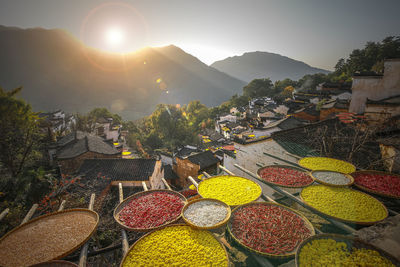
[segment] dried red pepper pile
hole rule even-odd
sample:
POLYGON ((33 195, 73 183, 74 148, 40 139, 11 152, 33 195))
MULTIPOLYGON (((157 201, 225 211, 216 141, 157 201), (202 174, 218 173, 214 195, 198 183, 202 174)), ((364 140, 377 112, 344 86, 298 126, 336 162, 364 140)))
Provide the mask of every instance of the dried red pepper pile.
POLYGON ((314 181, 307 173, 291 168, 287 167, 269 166, 271 167, 266 167, 260 170, 259 174, 262 179, 269 182, 285 186, 294 187, 300 187, 309 185, 314 181))
POLYGON ((184 200, 175 194, 167 192, 150 192, 140 196, 131 200, 119 213, 119 220, 125 225, 132 228, 143 229, 158 227, 179 217, 184 206, 184 200))
POLYGON ((194 196, 198 195, 198 194, 197 190, 187 189, 179 192, 187 198, 187 199, 194 196))
POLYGON ((397 176, 388 174, 368 173, 361 172, 352 174, 354 179, 354 183, 361 186, 376 192, 396 197, 400 197, 400 178, 397 176))
POLYGON ((300 216, 280 206, 266 203, 256 203, 238 208, 232 215, 231 220, 231 232, 241 243, 259 252, 277 255, 287 254, 294 251, 301 242, 313 234, 311 230, 300 216))

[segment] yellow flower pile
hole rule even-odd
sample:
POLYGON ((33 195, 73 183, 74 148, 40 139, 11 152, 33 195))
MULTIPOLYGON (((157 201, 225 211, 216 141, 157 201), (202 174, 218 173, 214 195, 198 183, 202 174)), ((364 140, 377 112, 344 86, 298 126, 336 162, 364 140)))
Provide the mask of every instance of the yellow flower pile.
POLYGON ((359 249, 354 247, 351 252, 349 251, 346 243, 342 242, 338 242, 332 239, 318 239, 312 241, 304 246, 301 250, 299 256, 299 266, 305 266, 309 267, 316 266, 372 266, 394 266, 389 260, 381 256, 378 251, 363 248, 359 249))
POLYGON ((387 217, 387 211, 383 204, 374 198, 368 195, 355 190, 343 187, 333 187, 322 185, 315 185, 304 188, 301 194, 302 199, 308 204, 325 214, 341 219, 354 222, 359 222, 370 223, 382 220, 387 217))
POLYGON ((217 199, 225 203, 230 206, 241 205, 248 203, 255 200, 260 196, 261 192, 261 187, 256 183, 242 177, 232 176, 217 176, 219 177, 212 178, 202 181, 199 185, 198 190, 200 194, 203 198, 212 198, 217 199))
POLYGON ((122 264, 123 267, 152 266, 223 266, 228 266, 228 261, 226 253, 222 246, 209 231, 202 230, 198 230, 185 225, 177 225, 164 228, 151 233, 139 240, 129 252, 122 264))
POLYGON ((348 174, 356 171, 354 165, 344 161, 331 158, 323 157, 306 157, 299 160, 299 165, 300 165, 305 168, 313 170, 321 170, 334 171, 348 174))

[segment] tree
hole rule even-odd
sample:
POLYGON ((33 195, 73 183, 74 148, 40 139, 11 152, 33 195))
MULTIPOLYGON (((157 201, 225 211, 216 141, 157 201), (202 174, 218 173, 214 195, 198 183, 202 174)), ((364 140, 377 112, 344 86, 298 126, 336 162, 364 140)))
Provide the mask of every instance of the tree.
POLYGON ((32 111, 30 105, 24 101, 15 97, 20 92, 22 87, 17 88, 10 91, 6 92, 0 87, 0 155, 0 159, 3 165, 9 172, 13 178, 16 178, 23 170, 26 165, 36 159, 40 156, 37 150, 42 136, 40 132, 39 125, 40 120, 37 114, 32 111))
POLYGON ((275 94, 274 87, 271 80, 268 78, 264 78, 266 79, 255 79, 243 88, 243 95, 246 96, 253 98, 258 97, 266 96, 271 97, 275 94))

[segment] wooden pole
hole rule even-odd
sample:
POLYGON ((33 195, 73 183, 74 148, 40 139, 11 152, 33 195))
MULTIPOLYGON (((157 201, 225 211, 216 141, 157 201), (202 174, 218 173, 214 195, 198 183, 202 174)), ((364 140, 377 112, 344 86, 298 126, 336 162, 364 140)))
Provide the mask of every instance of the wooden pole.
POLYGON ((190 176, 188 176, 188 178, 193 185, 195 185, 196 188, 198 188, 198 183, 190 176))
MULTIPOLYGON (((79 257, 79 262, 78 266, 81 267, 85 267, 86 265, 87 257, 89 242, 85 243, 81 251, 80 258, 79 257)), ((95 200, 95 193, 92 193, 91 196, 88 208, 89 210, 93 210, 93 208, 95 200)))
POLYGON ((66 200, 63 200, 60 205, 58 211, 60 211, 64 210, 65 204, 66 204, 66 200))
POLYGON ((34 214, 37 208, 38 208, 38 204, 33 204, 31 208, 21 223, 21 225, 29 221, 34 214))
POLYGON ((219 168, 230 175, 234 176, 235 174, 230 171, 223 166, 221 165, 219 165, 219 168))
MULTIPOLYGON (((123 254, 124 255, 128 252, 129 248, 129 244, 126 231, 123 229, 121 229, 122 240, 122 244, 123 254)), ((119 201, 120 203, 123 202, 124 199, 123 194, 123 190, 122 183, 119 183, 119 201)))
POLYGON ((167 187, 168 190, 172 190, 170 186, 166 180, 164 179, 166 178, 161 178, 161 179, 166 187, 167 187))
POLYGON ((9 212, 9 208, 7 208, 4 210, 3 211, 0 215, 0 222, 4 217, 5 219, 5 217, 9 212))
POLYGON ((206 178, 210 178, 211 176, 211 175, 204 171, 202 172, 203 174, 206 178))
MULTIPOLYGON (((277 192, 291 199, 305 208, 311 211, 311 212, 320 216, 334 225, 351 234, 355 233, 356 231, 355 229, 345 224, 330 218, 324 215, 313 208, 304 203, 303 201, 291 194, 285 190, 280 188, 279 186, 275 186, 267 184, 268 186, 277 192)), ((235 167, 239 169, 248 174, 259 181, 265 183, 257 174, 255 174, 241 166, 237 164, 234 164, 235 167)))
POLYGON ((142 184, 144 191, 148 191, 148 189, 146 184, 143 180, 142 183, 142 184))

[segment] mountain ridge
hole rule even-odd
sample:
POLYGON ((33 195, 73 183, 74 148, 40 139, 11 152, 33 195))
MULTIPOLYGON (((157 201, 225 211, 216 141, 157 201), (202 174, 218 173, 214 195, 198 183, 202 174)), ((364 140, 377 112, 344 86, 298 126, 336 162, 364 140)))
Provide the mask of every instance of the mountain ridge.
POLYGON ((0 26, 0 85, 6 90, 21 86, 25 87, 21 93, 22 97, 31 104, 34 110, 43 111, 53 110, 61 108, 68 112, 77 112, 84 113, 95 107, 105 107, 114 112, 119 113, 126 119, 136 119, 151 114, 157 104, 163 103, 170 104, 186 104, 192 100, 198 100, 209 106, 218 105, 227 100, 235 93, 241 93, 243 87, 246 83, 208 66, 195 57, 174 45, 153 48, 147 47, 132 53, 122 54, 105 52, 85 46, 82 42, 63 29, 44 29, 40 28, 28 29, 0 26))
POLYGON ((215 68, 232 76, 244 81, 249 82, 254 79, 259 78, 271 78, 272 81, 281 80, 288 78, 295 80, 302 78, 305 74, 326 73, 330 71, 313 67, 301 61, 297 60, 275 53, 260 51, 255 51, 253 52, 246 52, 239 56, 234 56, 214 62, 210 66, 215 68))

